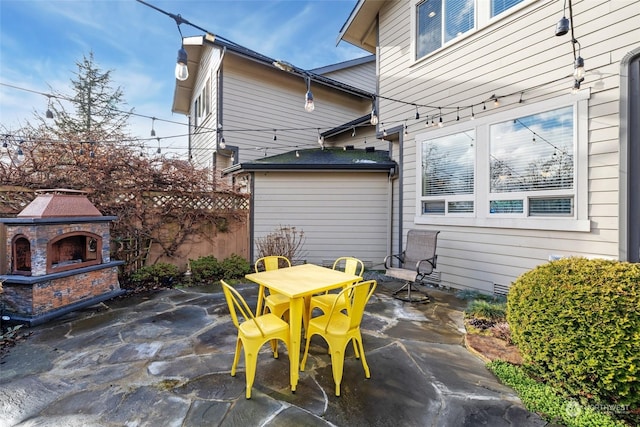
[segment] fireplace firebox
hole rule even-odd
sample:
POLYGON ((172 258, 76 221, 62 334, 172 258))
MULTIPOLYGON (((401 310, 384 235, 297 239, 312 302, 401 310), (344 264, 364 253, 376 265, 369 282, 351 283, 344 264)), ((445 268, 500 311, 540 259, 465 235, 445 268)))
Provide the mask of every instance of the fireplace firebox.
POLYGON ((14 218, 0 218, 0 277, 4 291, 0 296, 0 309, 13 320, 34 325, 83 307, 89 306, 124 293, 118 282, 118 268, 123 262, 110 260, 110 224, 116 217, 102 215, 82 192, 62 189, 40 191, 34 200, 14 218))

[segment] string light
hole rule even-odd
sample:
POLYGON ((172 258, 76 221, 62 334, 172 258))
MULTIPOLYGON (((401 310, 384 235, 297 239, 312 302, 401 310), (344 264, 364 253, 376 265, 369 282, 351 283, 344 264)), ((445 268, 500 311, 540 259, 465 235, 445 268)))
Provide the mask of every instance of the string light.
POLYGON ((415 120, 419 120, 420 119, 420 115, 418 110, 418 106, 416 104, 415 108, 416 108, 415 116, 415 120))
POLYGON ((313 95, 310 89, 311 80, 310 77, 306 77, 307 87, 307 91, 305 97, 305 111, 310 112, 314 111, 315 108, 313 95))
POLYGON ((375 100, 375 98, 372 102, 372 108, 370 121, 371 125, 376 126, 378 123, 378 114, 376 109, 375 100))
MULTIPOLYGON (((414 106, 417 117, 420 117, 419 108, 423 107, 432 108, 437 108, 439 112, 439 120, 438 126, 444 126, 444 116, 443 109, 456 109, 456 121, 459 121, 459 113, 460 107, 438 106, 436 107, 398 100, 377 95, 372 101, 372 111, 371 123, 378 124, 379 119, 375 102, 377 98, 381 98, 396 102, 407 104, 414 106)), ((224 129, 228 132, 262 132, 273 131, 273 141, 277 141, 276 135, 278 131, 292 132, 297 131, 304 131, 312 129, 320 129, 315 127, 311 128, 306 127, 296 128, 274 128, 270 129, 260 128, 251 129, 253 128, 224 129)), ((551 82, 546 82, 527 89, 513 93, 500 96, 494 93, 489 99, 499 104, 499 98, 504 98, 519 94, 521 100, 525 92, 533 90, 539 87, 551 84, 565 79, 567 77, 563 77, 551 82)), ((159 120, 164 122, 178 124, 182 126, 189 126, 189 123, 178 122, 169 120, 159 119, 155 116, 151 116, 135 113, 128 111, 121 111, 116 108, 111 108, 112 111, 119 111, 134 116, 148 118, 152 120, 152 131, 155 131, 155 120, 159 120)), ((71 102, 78 102, 73 99, 65 97, 60 95, 48 94, 14 86, 0 82, 0 85, 10 87, 35 93, 52 98, 67 100, 71 102)), ((467 107, 471 110, 471 120, 475 119, 475 106, 482 104, 485 111, 486 109, 486 101, 482 101, 476 104, 472 104, 467 107)), ((133 138, 131 139, 121 139, 113 142, 121 143, 132 142, 142 142, 151 138, 133 138)), ((211 129, 203 126, 199 126, 199 133, 214 132, 222 132, 222 128, 218 129, 211 129)), ((164 136, 163 139, 168 139, 186 137, 189 133, 181 135, 164 136)), ((342 129, 351 128, 352 137, 356 137, 356 126, 350 125, 342 129)), ((215 147, 199 147, 195 150, 210 150, 215 151, 215 147)), ((435 126, 435 113, 431 118, 431 126, 435 126)), ((287 144, 284 143, 274 148, 288 148, 287 144)), ((427 115, 425 126, 429 127, 429 116, 427 115)), ((191 149, 186 147, 173 148, 182 150, 191 149)), ((340 126, 335 126, 327 129, 340 129, 340 126)), ((579 91, 579 82, 576 82, 575 87, 579 91)), ((403 119, 407 128, 408 130, 407 119, 403 119)), ((382 131, 386 133, 386 126, 382 131)), ((221 142, 224 142, 224 138, 221 138, 221 142)))
POLYGON ((51 108, 51 98, 52 97, 48 96, 48 106, 46 112, 46 118, 49 119, 53 119, 54 116, 52 111, 51 108))
POLYGON ((457 107, 457 112, 456 121, 459 121, 460 119, 459 111, 459 107, 457 107))
POLYGON ((155 117, 152 117, 152 126, 150 134, 151 137, 155 137, 156 136, 156 132, 154 128, 154 124, 156 119, 155 117))

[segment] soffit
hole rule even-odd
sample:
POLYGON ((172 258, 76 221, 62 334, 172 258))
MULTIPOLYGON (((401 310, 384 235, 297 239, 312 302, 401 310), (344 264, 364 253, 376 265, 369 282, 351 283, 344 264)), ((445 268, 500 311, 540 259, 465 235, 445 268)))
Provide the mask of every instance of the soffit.
POLYGON ((338 37, 338 41, 343 40, 356 46, 364 49, 374 54, 376 53, 377 41, 377 16, 379 11, 383 5, 385 1, 375 0, 360 0, 343 26, 338 37))
POLYGON ((180 81, 176 79, 176 85, 174 91, 174 95, 172 108, 172 112, 188 115, 190 110, 190 105, 199 67, 203 46, 201 45, 191 45, 185 44, 184 47, 187 52, 188 58, 187 66, 188 66, 189 77, 184 81, 180 81))

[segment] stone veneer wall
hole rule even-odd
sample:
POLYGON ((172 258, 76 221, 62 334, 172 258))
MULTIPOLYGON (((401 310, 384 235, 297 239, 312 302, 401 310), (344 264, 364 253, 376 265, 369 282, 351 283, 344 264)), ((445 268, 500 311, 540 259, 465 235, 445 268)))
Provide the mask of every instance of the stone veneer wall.
POLYGON ((69 272, 74 274, 61 273, 31 284, 6 281, 3 285, 4 292, 2 296, 5 305, 4 310, 28 316, 36 316, 56 310, 66 306, 120 291, 118 279, 118 267, 113 265, 89 267, 69 272))
POLYGON ((30 241, 31 259, 31 276, 42 276, 47 274, 47 242, 60 235, 76 231, 89 232, 98 235, 102 237, 102 260, 99 262, 105 264, 110 262, 110 222, 102 221, 95 222, 69 223, 48 223, 6 224, 5 259, 2 265, 7 266, 5 274, 11 274, 9 269, 12 252, 12 238, 18 235, 22 235, 30 241))

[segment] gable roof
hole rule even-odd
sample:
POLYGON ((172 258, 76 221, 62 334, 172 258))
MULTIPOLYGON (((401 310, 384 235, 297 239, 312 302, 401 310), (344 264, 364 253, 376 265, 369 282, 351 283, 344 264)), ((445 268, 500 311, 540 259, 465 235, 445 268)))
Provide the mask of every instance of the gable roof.
POLYGON ((188 115, 201 57, 204 45, 209 44, 223 50, 224 54, 229 53, 237 55, 253 61, 265 66, 282 70, 296 76, 296 78, 309 78, 314 84, 320 84, 339 91, 363 98, 374 98, 374 94, 320 74, 312 70, 305 70, 283 61, 274 59, 233 42, 207 33, 205 36, 183 37, 183 46, 187 52, 189 77, 184 81, 176 81, 172 111, 188 115))
POLYGON ((391 171, 396 167, 396 163, 390 159, 388 151, 369 149, 355 149, 350 146, 343 148, 329 148, 323 149, 319 148, 313 149, 296 150, 273 156, 263 158, 237 165, 225 171, 227 173, 238 171, 263 171, 267 170, 278 171, 329 171, 334 170, 367 171, 391 171))
POLYGON ((377 56, 373 55, 367 55, 362 57, 342 62, 321 67, 315 68, 309 71, 316 74, 322 74, 331 73, 371 62, 375 62, 377 56))
POLYGON ((343 25, 338 35, 337 44, 342 40, 375 54, 377 45, 377 16, 385 1, 375 0, 359 0, 355 6, 347 20, 343 25))

